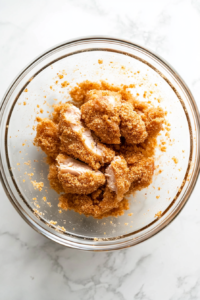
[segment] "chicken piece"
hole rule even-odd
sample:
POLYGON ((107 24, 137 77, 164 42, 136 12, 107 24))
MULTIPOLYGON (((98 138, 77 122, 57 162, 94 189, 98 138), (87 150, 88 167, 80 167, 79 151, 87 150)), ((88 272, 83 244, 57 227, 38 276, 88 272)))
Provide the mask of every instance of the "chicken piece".
POLYGON ((123 199, 124 194, 127 192, 130 186, 129 175, 129 170, 126 163, 125 159, 122 157, 115 157, 110 166, 106 170, 106 174, 105 174, 108 178, 106 187, 101 187, 89 195, 66 194, 60 197, 59 200, 60 201, 59 206, 64 209, 72 209, 81 214, 85 214, 87 216, 91 215, 96 218, 100 218, 111 215, 117 216, 122 215, 124 210, 128 208, 128 201, 125 199, 123 199))
POLYGON ((128 178, 129 170, 126 161, 122 156, 116 156, 109 166, 106 168, 105 175, 107 178, 107 185, 110 191, 114 192, 117 196, 117 198, 116 196, 117 201, 121 201, 123 197, 123 196, 128 190, 130 186, 129 177, 128 178))
POLYGON ((122 155, 125 159, 126 160, 128 165, 131 164, 133 164, 135 161, 139 160, 141 155, 147 157, 153 157, 155 154, 156 147, 157 145, 157 140, 155 136, 148 136, 146 140, 141 144, 121 144, 120 148, 119 150, 115 149, 114 150, 116 151, 116 155, 122 155))
POLYGON ((63 209, 66 210, 73 210, 79 213, 80 214, 84 214, 87 216, 91 215, 95 217, 100 216, 101 214, 101 212, 98 206, 99 205, 94 205, 93 201, 90 195, 70 194, 64 194, 66 195, 61 195, 61 197, 59 197, 59 202, 58 206, 63 209))
POLYGON ((121 94, 120 94, 117 92, 112 91, 108 90, 102 90, 92 89, 88 91, 85 96, 84 103, 88 102, 86 101, 94 100, 98 99, 100 97, 104 97, 111 96, 115 97, 117 101, 121 101, 121 94))
POLYGON ((36 131, 37 132, 36 136, 34 140, 34 145, 39 147, 49 156, 55 159, 59 153, 59 149, 60 143, 58 132, 58 126, 52 121, 50 119, 44 118, 37 124, 36 131))
POLYGON ((68 106, 68 103, 60 103, 62 104, 58 104, 53 106, 54 110, 52 113, 52 119, 54 123, 59 124, 61 111, 66 107, 68 106))
POLYGON ((121 95, 117 93, 105 91, 94 91, 96 92, 90 95, 91 100, 82 105, 81 110, 82 118, 88 128, 94 131, 94 132, 100 139, 103 143, 112 144, 120 144, 120 136, 121 136, 119 127, 120 121, 119 114, 121 103, 121 95))
POLYGON ((134 144, 135 145, 126 144, 126 143, 120 147, 119 152, 118 150, 119 155, 122 155, 126 161, 128 166, 137 162, 144 157, 144 153, 148 156, 144 149, 138 145, 134 144))
POLYGON ((130 193, 131 193, 136 190, 140 190, 147 187, 148 186, 152 183, 152 180, 154 172, 154 159, 151 157, 144 157, 143 155, 143 157, 133 164, 129 165, 129 171, 130 169, 129 176, 129 181, 131 182, 131 186, 129 192, 130 193))
POLYGON ((136 146, 138 145, 126 145, 126 144, 121 147, 120 152, 122 154, 126 161, 129 169, 129 181, 131 182, 131 186, 129 191, 128 194, 138 189, 139 190, 146 187, 151 184, 153 175, 154 173, 154 161, 153 154, 154 156, 155 143, 154 139, 150 138, 150 142, 154 145, 149 145, 149 147, 147 146, 148 147, 144 149, 141 147, 136 146))
POLYGON ((120 127, 122 136, 125 137, 127 143, 130 144, 138 144, 144 142, 148 135, 145 126, 145 124, 142 119, 141 116, 134 111, 133 108, 132 104, 127 102, 123 101, 120 112, 121 123, 120 127))
POLYGON ((60 120, 59 127, 61 135, 60 140, 61 140, 61 144, 60 148, 61 152, 64 152, 71 156, 80 160, 88 164, 95 170, 99 169, 101 165, 111 162, 114 157, 115 152, 104 145, 96 142, 91 133, 92 132, 84 127, 81 121, 81 113, 78 108, 71 104, 66 104, 64 109, 60 112, 60 120))
POLYGON ((87 165, 74 159, 62 154, 60 154, 56 159, 56 160, 58 164, 58 178, 63 188, 66 193, 77 194, 89 194, 95 191, 96 190, 105 183, 105 176, 99 171, 95 171, 87 165))
POLYGON ((53 163, 49 166, 49 171, 48 178, 51 188, 55 190, 58 193, 64 192, 64 190, 61 183, 60 182, 58 178, 58 171, 56 163, 55 162, 53 163))
POLYGON ((153 107, 148 109, 147 109, 142 116, 142 118, 145 123, 146 129, 149 135, 157 135, 161 130, 164 122, 164 118, 165 114, 162 108, 158 107, 157 108, 153 107))
POLYGON ((102 202, 97 200, 93 200, 92 196, 90 195, 68 194, 64 194, 66 195, 61 195, 59 198, 59 202, 58 206, 61 208, 65 210, 73 210, 79 214, 83 214, 87 216, 93 216, 94 218, 101 219, 105 217, 112 216, 116 217, 124 214, 124 210, 130 209, 129 208, 128 200, 124 198, 121 202, 117 202, 117 204, 112 206, 113 205, 110 205, 110 209, 105 212, 105 208, 103 209, 98 205, 102 202))

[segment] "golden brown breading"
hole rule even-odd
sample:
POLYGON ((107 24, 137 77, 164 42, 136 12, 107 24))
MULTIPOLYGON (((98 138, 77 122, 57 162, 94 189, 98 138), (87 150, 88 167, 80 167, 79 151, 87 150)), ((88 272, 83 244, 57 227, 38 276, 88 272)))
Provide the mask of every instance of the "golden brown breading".
POLYGON ((86 93, 84 102, 86 103, 86 102, 91 100, 95 100, 101 97, 105 97, 110 96, 116 97, 115 98, 117 102, 121 102, 122 97, 120 93, 108 90, 100 90, 95 89, 87 91, 87 93, 86 93))
POLYGON ((156 136, 162 128, 164 120, 164 111, 160 108, 155 108, 148 103, 134 98, 129 89, 135 87, 135 84, 115 86, 106 82, 92 82, 86 81, 79 84, 68 93, 79 108, 82 104, 82 121, 80 110, 74 105, 67 103, 55 105, 52 119, 40 119, 34 144, 40 147, 48 155, 46 161, 50 165, 48 177, 51 187, 59 193, 67 192, 59 198, 59 206, 64 209, 72 209, 78 213, 97 218, 122 215, 128 207, 128 200, 124 196, 147 187, 152 181, 154 170, 154 156, 157 143, 156 136), (103 143, 110 144, 106 146, 98 142, 97 135, 103 143), (86 165, 72 158, 76 158, 88 164, 86 165), (89 165, 95 170, 101 169, 99 173, 92 170, 89 165), (104 173, 108 175, 106 184, 104 173), (72 157, 66 158, 66 154, 72 157), (58 155, 58 161, 54 161, 58 155), (112 106, 117 101, 117 105, 112 106), (95 134, 91 133, 90 128, 95 134))
POLYGON ((80 162, 65 155, 60 154, 56 159, 58 163, 58 178, 63 188, 66 193, 79 194, 89 194, 95 191, 96 190, 105 183, 105 176, 99 171, 95 171, 93 170, 84 163, 80 162))
MULTIPOLYGON (((91 82, 87 80, 85 81, 80 83, 72 89, 69 93, 74 102, 79 103, 79 104, 82 103, 82 104, 88 101, 91 92, 90 91, 98 90, 102 90, 110 92, 110 91, 117 92, 121 90, 121 87, 115 87, 107 82, 103 81, 100 81, 100 83, 95 82, 91 82)), ((131 86, 127 86, 128 89, 131 86)))
POLYGON ((48 178, 51 188, 55 190, 58 193, 64 192, 64 190, 58 178, 58 172, 56 163, 55 162, 53 163, 49 166, 49 171, 48 178))
POLYGON ((60 150, 75 158, 76 158, 88 164, 95 170, 99 169, 101 165, 111 162, 114 156, 115 152, 102 144, 97 142, 92 136, 90 130, 86 129, 83 125, 80 119, 81 119, 80 110, 71 104, 66 104, 65 108, 61 111, 59 127, 61 136, 60 135, 61 143, 60 150))
POLYGON ((157 108, 153 107, 152 107, 148 109, 142 114, 142 118, 145 123, 146 129, 149 135, 157 135, 162 128, 164 122, 164 118, 165 114, 162 108, 158 107, 157 108))
POLYGON ((53 106, 54 110, 52 113, 52 119, 54 123, 59 124, 61 111, 67 106, 68 106, 68 103, 61 103, 63 104, 58 104, 53 106))
POLYGON ((155 138, 147 138, 147 143, 149 139, 149 144, 151 145, 145 145, 144 148, 140 146, 136 145, 126 145, 126 144, 121 147, 120 152, 124 157, 128 165, 130 171, 129 172, 129 179, 131 183, 131 186, 129 192, 128 190, 128 195, 137 190, 140 190, 146 187, 151 184, 154 172, 154 156, 153 158, 155 147, 156 140, 155 138))
POLYGON ((101 215, 101 212, 98 206, 99 205, 94 205, 90 195, 69 194, 68 194, 64 194, 66 195, 61 195, 59 198, 59 202, 58 206, 66 210, 71 210, 71 209, 79 213, 80 214, 84 214, 87 216, 92 215, 93 217, 97 217, 101 215))
POLYGON ((117 201, 121 201, 124 195, 128 190, 130 186, 129 177, 128 178, 129 170, 126 160, 121 156, 116 156, 109 166, 107 168, 105 172, 106 178, 107 176, 107 185, 109 189, 117 195, 117 201))
POLYGON ((34 145, 40 147, 47 155, 52 157, 54 158, 58 155, 59 151, 60 142, 59 137, 58 126, 52 121, 50 119, 44 118, 45 119, 41 119, 39 123, 37 124, 36 131, 37 132, 36 136, 34 140, 34 145))
POLYGON ((121 95, 117 93, 106 91, 92 91, 88 96, 90 100, 81 106, 81 110, 82 118, 85 123, 87 127, 95 132, 96 136, 98 136, 103 143, 112 144, 120 144, 120 136, 121 136, 119 127, 120 121, 119 114, 121 103, 121 95))
POLYGON ((121 135, 125 138, 127 143, 130 144, 138 144, 144 142, 148 135, 145 126, 145 124, 142 119, 140 115, 133 111, 133 107, 130 103, 123 101, 120 111, 121 125, 120 123, 121 135))
POLYGON ((96 200, 96 201, 92 199, 91 195, 66 194, 65 195, 61 195, 59 198, 59 202, 58 206, 65 210, 73 210, 79 213, 79 214, 83 214, 87 216, 92 216, 99 219, 104 218, 102 217, 112 216, 116 217, 124 214, 124 210, 125 210, 129 209, 128 200, 124 198, 121 202, 118 202, 112 206, 112 199, 110 199, 110 205, 108 209, 108 206, 104 207, 100 206, 101 202, 101 201, 96 200))
POLYGON ((129 175, 129 179, 131 183, 131 185, 130 189, 128 193, 131 193, 136 190, 140 190, 148 186, 152 183, 152 180, 154 172, 154 159, 151 157, 144 157, 131 165, 129 165, 129 171, 130 169, 129 175))

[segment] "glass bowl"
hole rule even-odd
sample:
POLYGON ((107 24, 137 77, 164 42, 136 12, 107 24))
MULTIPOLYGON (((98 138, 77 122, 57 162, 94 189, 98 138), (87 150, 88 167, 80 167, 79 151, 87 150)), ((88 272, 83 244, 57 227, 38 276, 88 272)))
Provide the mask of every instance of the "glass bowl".
POLYGON ((113 250, 133 246, 151 237, 169 224, 181 210, 189 198, 193 189, 199 173, 199 116, 196 104, 190 91, 178 74, 162 59, 145 48, 127 41, 104 37, 89 37, 67 42, 50 49, 30 63, 19 75, 10 86, 1 103, 1 122, 0 126, 1 134, 0 162, 1 166, 1 181, 8 197, 18 212, 32 228, 54 241, 66 246, 79 249, 100 251, 105 250, 113 250), (52 110, 52 105, 60 101, 64 102, 70 100, 69 91, 77 83, 86 80, 95 81, 104 80, 115 85, 134 83, 136 87, 131 89, 132 94, 142 101, 144 100, 144 92, 147 91, 147 99, 156 106, 160 106, 167 112, 166 123, 168 130, 163 130, 159 138, 160 145, 165 141, 166 153, 161 146, 156 149, 156 168, 153 183, 147 188, 130 197, 130 208, 123 216, 116 218, 110 217, 100 220, 78 214, 73 211, 61 211, 58 207, 58 194, 51 189, 47 180, 48 168, 44 161, 45 154, 33 145, 35 120, 37 116, 47 117, 52 110), (71 84, 67 87, 62 89, 60 84, 55 83, 58 72, 64 74, 64 79, 71 84), (44 182, 42 191, 35 190, 31 181, 44 182), (104 62, 99 64, 97 60, 101 60, 104 62))

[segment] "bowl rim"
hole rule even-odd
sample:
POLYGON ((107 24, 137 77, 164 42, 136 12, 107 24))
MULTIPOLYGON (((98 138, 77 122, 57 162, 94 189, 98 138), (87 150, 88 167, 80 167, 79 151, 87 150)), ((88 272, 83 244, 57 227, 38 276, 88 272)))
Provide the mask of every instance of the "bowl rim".
MULTIPOLYGON (((200 152, 198 153, 197 162, 194 172, 193 179, 191 182, 186 194, 182 200, 173 212, 171 216, 165 220, 156 228, 153 231, 150 235, 148 234, 137 240, 131 239, 127 241, 120 240, 115 244, 95 245, 90 245, 67 240, 64 242, 62 238, 44 229, 26 214, 17 204, 14 195, 13 196, 3 169, 2 158, 1 151, 0 154, 0 179, 4 190, 9 200, 20 215, 34 230, 52 240, 62 245, 81 250, 100 251, 105 251, 116 250, 125 248, 136 245, 154 236, 169 225, 179 214, 189 199, 197 181, 200 169, 200 152)), ((31 66, 40 59, 53 51, 64 46, 77 43, 77 42, 101 40, 119 42, 126 46, 136 47, 148 53, 165 66, 176 78, 186 93, 190 101, 197 126, 197 130, 198 142, 197 146, 200 150, 200 116, 196 102, 190 90, 182 78, 172 66, 161 57, 148 48, 144 47, 137 43, 115 37, 107 36, 87 36, 68 40, 50 48, 39 55, 23 68, 14 79, 4 94, 0 104, 0 130, 2 130, 2 118, 6 105, 6 100, 8 101, 7 97, 16 83, 31 66)))

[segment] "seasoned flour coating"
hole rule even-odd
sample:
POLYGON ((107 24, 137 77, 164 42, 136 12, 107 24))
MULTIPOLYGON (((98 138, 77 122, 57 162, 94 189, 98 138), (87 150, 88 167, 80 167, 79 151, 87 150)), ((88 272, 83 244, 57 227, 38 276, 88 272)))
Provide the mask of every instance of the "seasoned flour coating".
POLYGON ((58 172, 58 179, 62 185, 63 188, 66 193, 79 194, 89 194, 95 191, 96 190, 105 183, 105 176, 99 171, 95 171, 90 167, 84 163, 81 162, 62 154, 61 154, 56 157, 58 172))
POLYGON ((138 144, 144 142, 148 135, 146 129, 145 124, 142 119, 140 115, 135 112, 131 103, 126 103, 128 102, 123 101, 120 111, 121 125, 120 124, 121 131, 121 135, 125 138, 127 143, 130 144, 138 144))
POLYGON ((155 108, 156 107, 151 107, 145 111, 145 114, 142 114, 142 118, 145 123, 146 129, 149 135, 157 135, 162 129, 164 121, 164 117, 165 115, 163 110, 159 107, 155 108))
POLYGON ((121 137, 119 125, 120 125, 120 120, 119 115, 121 103, 121 95, 117 93, 112 92, 100 91, 95 91, 88 96, 89 101, 82 105, 81 110, 81 115, 83 120, 87 127, 93 131, 100 139, 103 143, 110 144, 120 144, 120 135, 121 137))
POLYGON ((59 153, 59 149, 60 143, 58 127, 52 120, 45 118, 41 119, 37 126, 36 130, 37 132, 36 136, 34 140, 34 145, 39 147, 49 156, 53 158, 57 158, 56 157, 59 153))
POLYGON ((134 161, 133 163, 134 159, 132 159, 132 163, 128 165, 130 171, 129 174, 129 180, 131 184, 131 186, 129 190, 129 194, 130 193, 136 190, 140 190, 150 185, 152 181, 155 167, 154 166, 154 159, 151 157, 145 157, 144 155, 136 153, 136 154, 132 156, 135 156, 135 163, 134 161))
POLYGON ((129 207, 128 200, 124 198, 122 201, 116 201, 116 196, 113 191, 112 197, 110 197, 110 192, 109 194, 109 198, 105 197, 107 201, 104 202, 105 205, 103 205, 101 200, 96 199, 93 195, 94 194, 89 195, 69 194, 65 194, 60 196, 59 199, 59 207, 65 210, 73 210, 80 214, 84 214, 86 216, 91 216, 95 218, 99 219, 110 216, 114 216, 116 217, 124 214, 124 211, 129 209, 129 207), (113 199, 114 197, 115 201, 113 203, 113 199))
POLYGON ((93 137, 90 130, 85 128, 81 120, 81 113, 78 108, 71 104, 67 104, 61 111, 60 116, 60 120, 59 125, 61 145, 60 148, 61 152, 65 153, 86 163, 94 169, 96 170, 100 168, 100 166, 105 164, 111 162, 114 156, 115 152, 102 144, 97 142, 93 137))
POLYGON ((64 192, 64 190, 61 183, 58 178, 58 170, 56 162, 54 162, 50 164, 49 169, 48 179, 51 187, 53 189, 58 193, 64 192))

